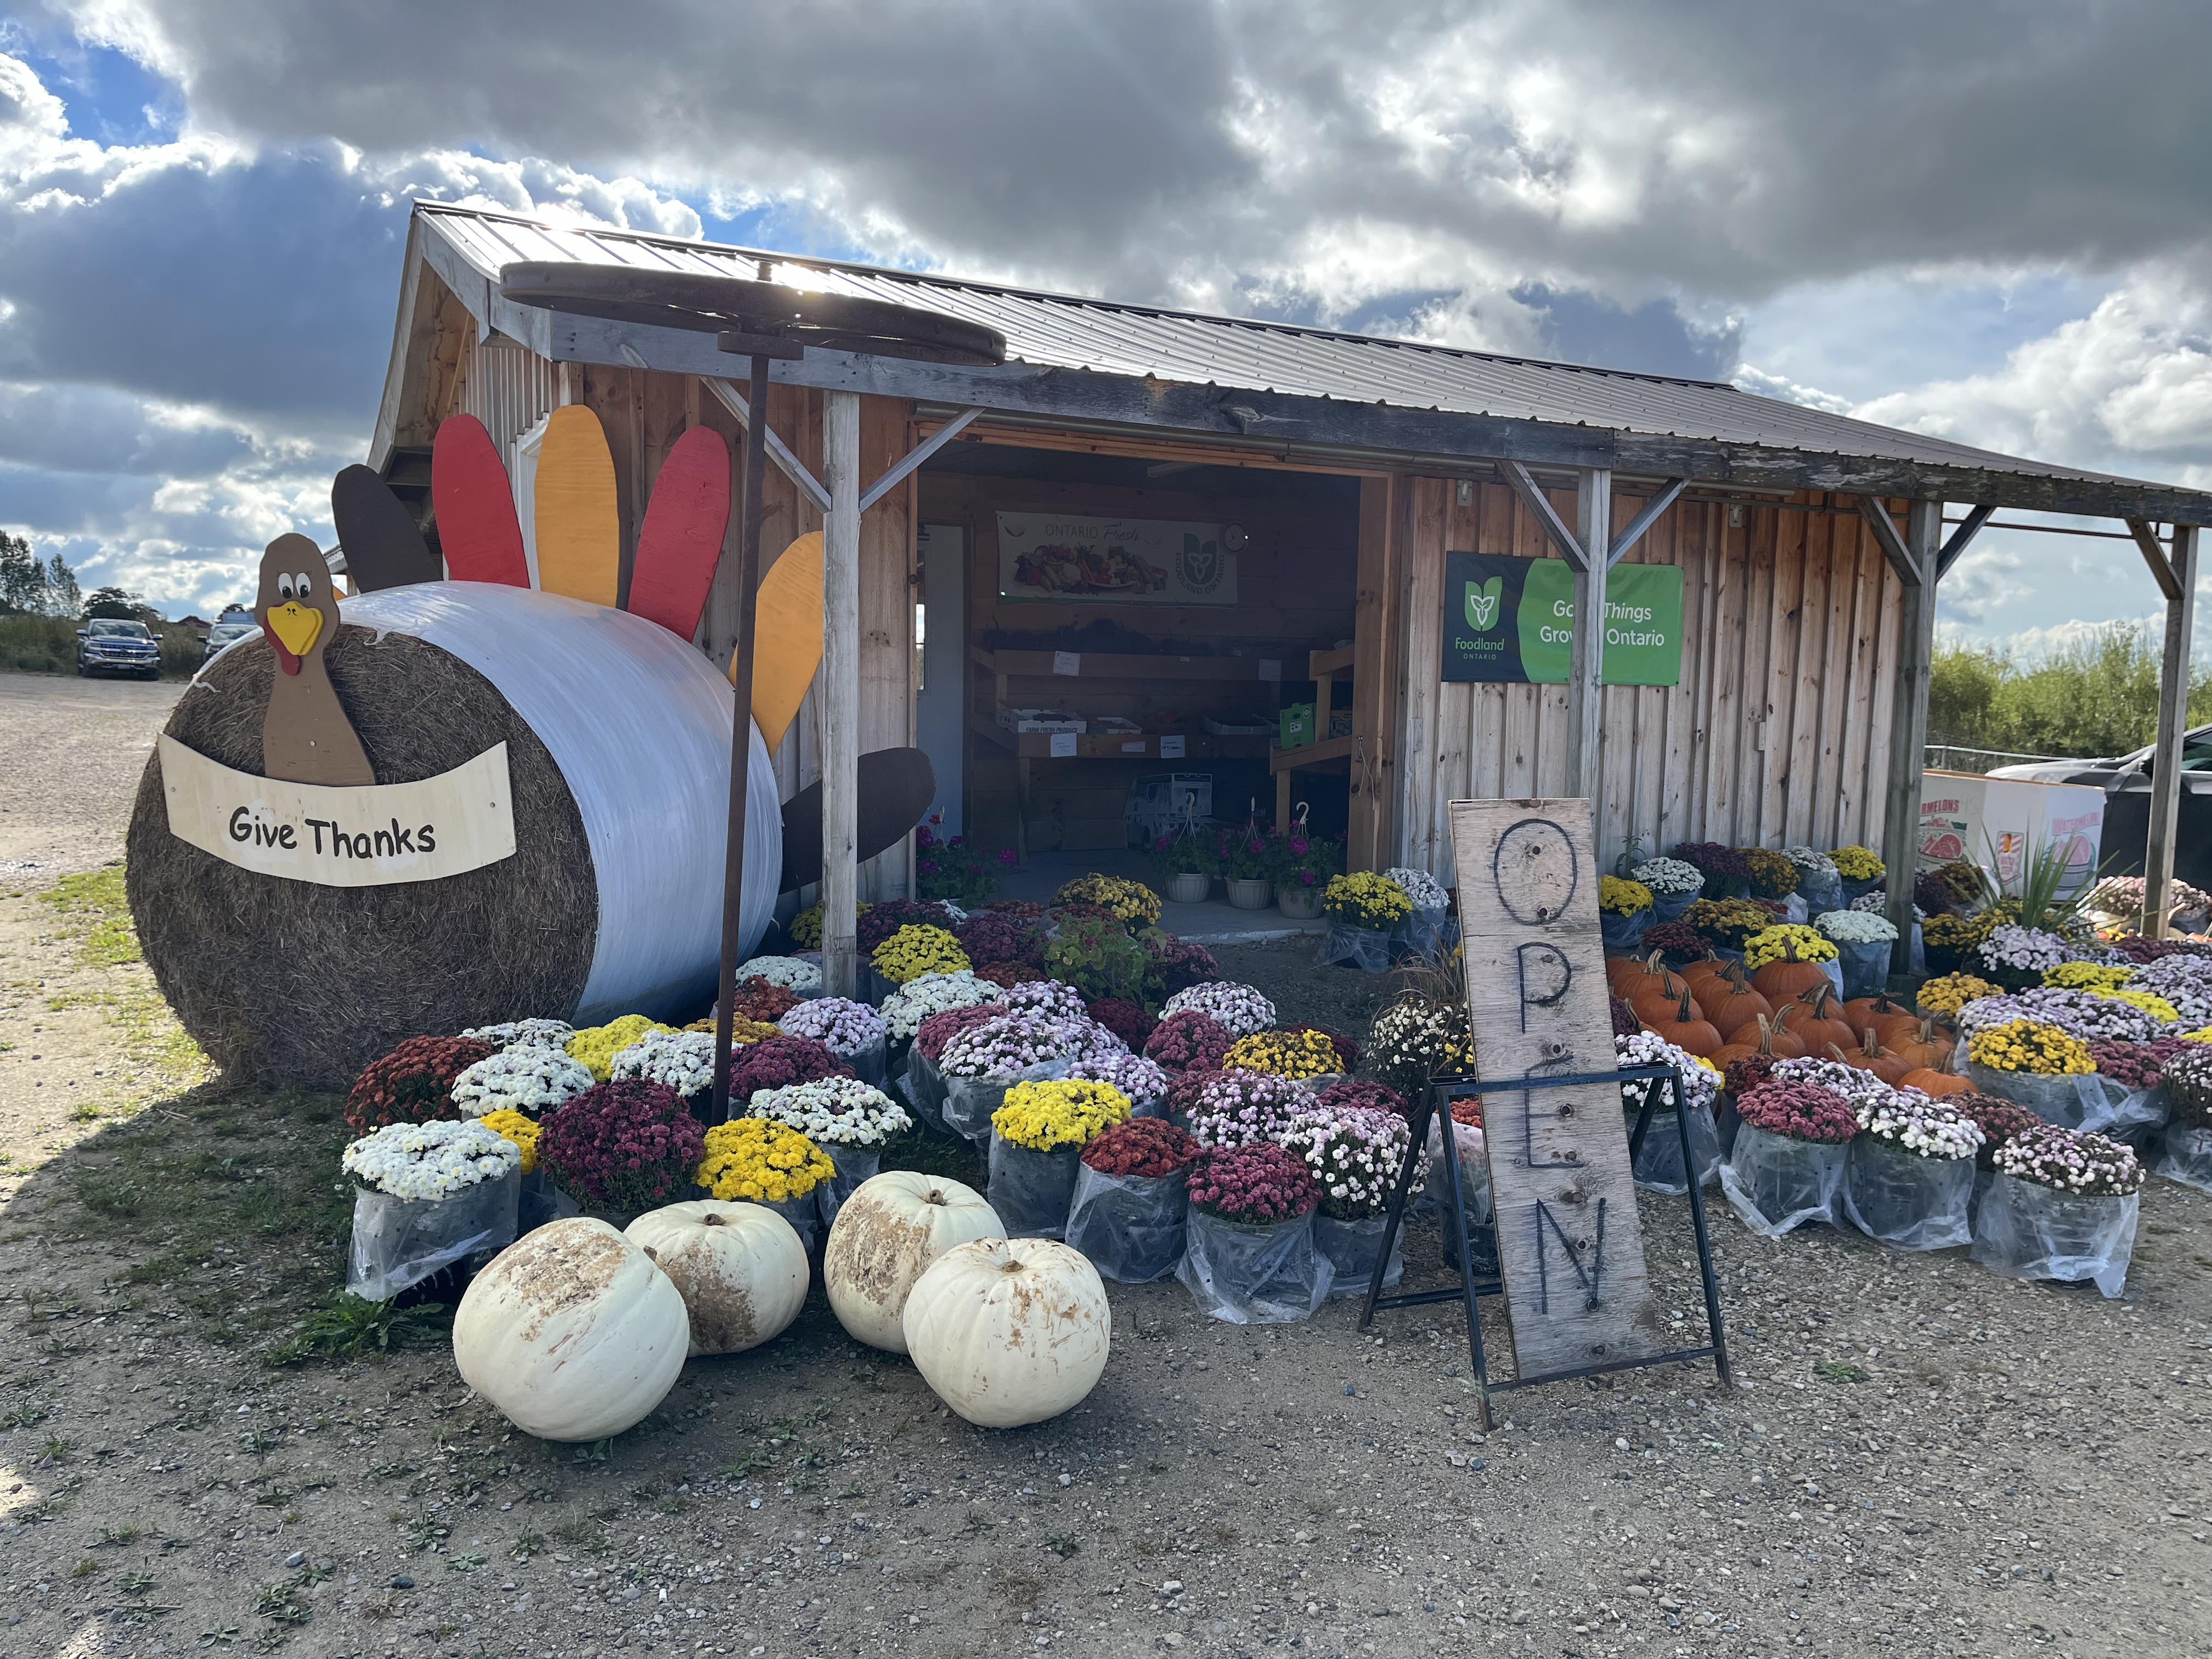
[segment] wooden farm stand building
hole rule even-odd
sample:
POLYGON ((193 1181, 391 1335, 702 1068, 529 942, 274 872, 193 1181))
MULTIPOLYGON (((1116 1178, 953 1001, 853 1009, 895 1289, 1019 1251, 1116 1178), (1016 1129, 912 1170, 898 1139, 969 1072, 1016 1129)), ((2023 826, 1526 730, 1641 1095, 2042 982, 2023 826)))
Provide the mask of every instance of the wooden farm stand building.
MULTIPOLYGON (((1602 854, 1684 842, 1877 845, 1893 870, 1912 868, 1937 580, 1994 512, 2008 508, 2125 520, 2169 607, 2161 743, 2179 746, 2201 526, 2212 522, 2212 495, 2022 460, 1680 377, 1603 370, 1139 307, 426 204, 413 210, 394 345, 369 461, 428 513, 428 446, 444 417, 473 413, 505 448, 527 530, 535 438, 555 405, 583 401, 603 420, 617 466, 626 557, 661 457, 684 428, 705 422, 738 444, 744 366, 704 334, 560 314, 504 300, 499 274, 510 263, 563 261, 705 271, 889 300, 989 325, 1009 343, 1003 368, 967 368, 817 351, 774 367, 763 562, 823 521, 823 404, 836 392, 860 393, 858 730, 835 738, 862 750, 918 742, 936 761, 947 817, 980 845, 1079 853, 1121 845, 1130 784, 1164 772, 1210 774, 1217 818, 1308 805, 1317 825, 1346 828, 1353 868, 1413 864, 1452 880, 1445 803, 1461 797, 1589 796, 1602 854), (1036 603, 1003 578, 1000 515, 1218 527, 1236 564, 1235 603, 1036 603), (1563 556, 1573 570, 1572 668, 1565 684, 1447 679, 1448 555, 1563 556), (1677 684, 1595 685, 1606 582, 1625 566, 1679 566, 1683 608, 1677 684), (1069 708, 1093 724, 1074 742, 1002 727, 999 707, 1069 708), (1208 728, 1274 723, 1281 704, 1320 702, 1308 746, 1208 728)), ((819 683, 780 760, 787 794, 817 774, 823 739, 819 683)), ((735 636, 734 558, 726 558, 698 643, 724 662, 735 636)), ((896 848, 860 872, 862 900, 905 895, 911 854, 896 848)), ((2170 868, 2176 769, 2162 766, 2148 869, 2170 868)), ((1910 903, 1911 882, 1892 882, 1892 911, 1910 903)))

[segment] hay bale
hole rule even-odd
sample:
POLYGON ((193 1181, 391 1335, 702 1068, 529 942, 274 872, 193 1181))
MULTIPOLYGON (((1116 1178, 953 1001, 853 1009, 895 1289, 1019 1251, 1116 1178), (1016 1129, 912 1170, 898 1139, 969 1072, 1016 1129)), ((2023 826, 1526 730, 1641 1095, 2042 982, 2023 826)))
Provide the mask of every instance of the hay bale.
MULTIPOLYGON (((599 911, 598 885, 579 805, 546 745, 488 679, 447 651, 410 635, 342 624, 325 652, 329 673, 383 784, 418 781, 452 770, 501 741, 507 743, 517 855, 445 880, 345 889, 271 878, 236 867, 170 835, 158 757, 143 776, 129 831, 126 886, 144 956, 184 1027, 228 1073, 335 1090, 347 1088, 363 1065, 404 1039, 536 1014, 563 1018, 576 1009, 592 963, 599 911)), ((276 664, 271 649, 257 641, 227 652, 181 699, 166 730, 179 741, 226 766, 259 775, 263 720, 276 664)))

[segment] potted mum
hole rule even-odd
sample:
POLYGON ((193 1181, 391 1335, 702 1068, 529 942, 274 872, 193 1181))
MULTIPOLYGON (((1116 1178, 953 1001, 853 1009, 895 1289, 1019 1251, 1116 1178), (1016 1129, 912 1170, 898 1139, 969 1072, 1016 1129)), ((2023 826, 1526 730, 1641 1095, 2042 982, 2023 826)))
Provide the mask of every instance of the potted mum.
POLYGON ((490 1043, 471 1039, 420 1036, 406 1040, 362 1069, 349 1094, 343 1114, 346 1125, 362 1134, 392 1124, 453 1118, 459 1114, 453 1093, 460 1077, 471 1066, 499 1052, 490 1043))
POLYGON ((1848 998, 1873 995, 1887 988, 1893 945, 1897 939, 1897 927, 1883 915, 1856 909, 1838 909, 1820 914, 1814 923, 1820 934, 1836 946, 1842 981, 1841 994, 1848 998))
POLYGON ((1310 1317, 1326 1299, 1333 1281, 1333 1269, 1315 1247, 1313 1218, 1321 1194, 1305 1160, 1280 1145, 1264 1142, 1201 1150, 1185 1178, 1188 1203, 1185 1254, 1176 1272, 1202 1312, 1237 1324, 1291 1322, 1310 1317))
POLYGON ((1841 879, 1832 859, 1809 846, 1797 845, 1783 848, 1783 856, 1790 861, 1796 873, 1796 891, 1805 902, 1808 914, 1815 915, 1845 907, 1841 879))
POLYGON ((1311 1103, 1307 1092, 1287 1079, 1260 1073, 1224 1071, 1212 1073, 1187 1073, 1171 1086, 1166 1103, 1170 1117, 1179 1117, 1203 1146, 1214 1146, 1279 1141, 1295 1117, 1311 1103))
POLYGON ((1011 1236, 1060 1239, 1064 1236, 1075 1190, 1080 1152, 1099 1133, 1129 1118, 1129 1098, 1109 1083, 1062 1079, 1020 1082, 1008 1088, 992 1117, 988 1160, 988 1200, 1011 1236))
POLYGON ((1241 1038, 1232 1044, 1220 1062, 1224 1070, 1267 1073, 1318 1088, 1340 1079, 1345 1066, 1337 1046, 1328 1034, 1310 1026, 1293 1030, 1273 1030, 1241 1038))
POLYGON ((1976 1213, 1971 1257, 1993 1273, 2007 1278, 2092 1281, 2107 1299, 2123 1293, 2136 1228, 2144 1170, 2130 1148, 2100 1135, 2045 1124, 2020 1133, 1995 1151, 1995 1176, 1976 1213))
POLYGON ((1079 1046, 1071 1021, 1034 1008, 1008 1008, 995 1017, 966 1026, 946 1040, 935 1061, 946 1089, 943 1114, 947 1127, 975 1142, 987 1143, 991 1133, 991 1120, 1009 1087, 1019 1083, 1065 1077, 1079 1046))
POLYGON ((731 1061, 730 1097, 733 1103, 748 1103, 758 1091, 830 1077, 854 1076, 854 1069, 821 1043, 811 1038, 777 1035, 734 1051, 731 1061))
POLYGON ((2091 1112, 2104 1109, 2104 1096, 2087 1043, 2046 1021, 2022 1015, 1985 1023, 1972 1020, 1973 1014, 2008 1012, 1989 1004, 2022 1006, 2014 999, 1986 999, 1961 1011, 1962 1024, 1966 1030, 1967 1075, 1978 1091, 2011 1099, 2034 1110, 2047 1121, 2077 1127, 2091 1112))
POLYGON ((1441 957, 1453 942, 1448 933, 1451 897, 1445 888, 1426 870, 1413 866, 1393 866, 1383 872, 1388 878, 1397 883, 1405 891, 1413 908, 1410 915, 1394 927, 1392 936, 1393 955, 1441 957))
MULTIPOLYGON (((993 1000, 923 1015, 908 1051, 903 1075, 904 1092, 910 1105, 934 1127, 950 1130, 943 1117, 948 1087, 938 1064, 945 1045, 959 1031, 1006 1014, 1009 1011, 993 1000)), ((1001 988, 978 979, 977 983, 993 997, 1001 994, 1001 988)))
POLYGON ((671 1032, 675 1029, 648 1019, 642 1015, 632 1014, 621 1017, 604 1025, 576 1030, 565 1046, 565 1052, 589 1069, 596 1084, 610 1079, 613 1058, 624 1048, 652 1032, 671 1032))
POLYGON ((1971 1242, 1970 1209, 1974 1190, 1976 1157, 1986 1137, 1976 1121, 1947 1101, 1938 1101, 1915 1089, 1893 1089, 1875 1079, 1879 1092, 1865 1091, 1855 1103, 1858 1132, 1848 1143, 1843 1201, 1846 1216, 1863 1233, 1892 1249, 1916 1251, 1946 1249, 1971 1242))
POLYGON ((1705 883, 1704 873, 1694 866, 1679 858, 1657 857, 1633 866, 1628 872, 1630 877, 1650 890, 1654 896, 1654 921, 1662 923, 1678 921, 1691 904, 1703 896, 1705 883))
POLYGON ((1220 861, 1216 835, 1209 830, 1201 830, 1194 821, 1155 837, 1149 855, 1154 872, 1167 883, 1167 897, 1176 903, 1204 902, 1210 892, 1212 878, 1220 861))
POLYGON ((2162 1074, 2170 1098, 2171 1114, 2157 1170, 2167 1178, 2203 1191, 2212 1192, 2212 1044, 2196 1040, 2187 1044, 2186 1051, 2166 1061, 2162 1074))
POLYGON ((836 1174, 836 1163, 800 1131, 785 1123, 756 1116, 743 1116, 708 1129, 704 1136, 704 1156, 696 1173, 696 1183, 714 1199, 755 1203, 776 1211, 796 1230, 811 1252, 821 1226, 816 1193, 836 1174))
POLYGON ((831 1226, 843 1201, 864 1182, 878 1172, 881 1148, 888 1136, 913 1127, 913 1120, 889 1095, 858 1079, 831 1078, 759 1091, 750 1099, 750 1115, 795 1127, 832 1160, 836 1173, 817 1192, 817 1206, 823 1227, 831 1226))
POLYGON ((1398 881, 1375 872, 1362 872, 1332 878, 1322 892, 1322 908, 1330 923, 1316 960, 1321 966, 1340 962, 1369 972, 1387 972, 1391 963, 1389 933, 1413 914, 1413 900, 1398 881))
POLYGON ((1741 1126, 1721 1177, 1723 1191, 1746 1225, 1764 1237, 1778 1237, 1814 1220, 1835 1224, 1835 1202, 1845 1173, 1846 1144, 1857 1132, 1857 1119, 1850 1103, 1832 1090, 1816 1083, 1783 1077, 1778 1064, 1766 1079, 1741 1092, 1735 1099, 1741 1126))
MULTIPOLYGON (((1723 1079, 1710 1065, 1649 1030, 1614 1036, 1617 1063, 1623 1066, 1672 1066, 1683 1082, 1691 1149, 1700 1186, 1712 1179, 1721 1162, 1720 1134, 1714 1112, 1723 1079)), ((1620 1086, 1624 1109, 1632 1127, 1650 1093, 1654 1110, 1634 1160, 1633 1177, 1638 1186, 1679 1196, 1688 1190, 1688 1176, 1683 1158, 1681 1128, 1673 1093, 1661 1079, 1625 1082, 1620 1086)))
POLYGON ((1951 973, 1924 981, 1914 994, 1916 1012, 1948 1027, 1955 1028, 1958 1012, 1969 1002, 2000 994, 2002 988, 1991 981, 1966 974, 1951 973))
POLYGON ((1319 1192, 1314 1229, 1316 1249, 1330 1266, 1335 1295, 1363 1294, 1373 1282, 1378 1263, 1382 1267, 1382 1285, 1389 1288, 1403 1274, 1402 1256, 1394 1244, 1387 1263, 1382 1259, 1387 1204, 1412 1148, 1410 1122, 1393 1112, 1370 1108, 1323 1105, 1317 1101, 1301 1110, 1281 1137, 1283 1147, 1304 1158, 1319 1192))
POLYGON ((1187 1173, 1200 1148, 1186 1131, 1159 1117, 1133 1117, 1105 1128, 1084 1146, 1066 1219, 1066 1242, 1088 1256, 1103 1276, 1127 1284, 1150 1283, 1174 1273, 1186 1249, 1187 1173))
POLYGON ((367 1301, 386 1301, 442 1269, 471 1257, 486 1261, 515 1238, 522 1154, 518 1144, 478 1120, 392 1122, 347 1145, 341 1165, 356 1183, 356 1202, 349 1260, 348 1291, 367 1301))
POLYGON ((1600 878, 1600 913, 1602 947, 1608 955, 1638 954, 1653 916, 1656 901, 1650 888, 1632 879, 1606 875, 1600 878))
POLYGON ((1068 1079, 1110 1085, 1129 1098, 1132 1118, 1159 1116, 1169 1086, 1167 1073, 1155 1061, 1135 1054, 1091 1054, 1070 1062, 1068 1079))
POLYGON ((1225 1028, 1211 1016, 1194 1008, 1166 1012, 1144 1044, 1144 1055, 1171 1072, 1211 1072, 1219 1070, 1234 1040, 1225 1028))
POLYGON ((1287 920, 1310 921, 1321 915, 1322 897, 1327 884, 1343 869, 1341 840, 1319 838, 1309 833, 1302 819, 1282 841, 1279 861, 1273 877, 1278 907, 1287 920))
POLYGON ((1427 1088, 1433 1078, 1473 1073, 1476 1056, 1465 1006, 1437 1000, 1416 992, 1407 992, 1381 1011, 1371 1022, 1368 1037, 1366 1063, 1380 1079, 1411 1097, 1427 1088))
POLYGON ((1887 867, 1878 854, 1863 845, 1850 845, 1838 849, 1830 856, 1841 880, 1844 906, 1848 906, 1882 884, 1887 867))
POLYGON ((892 994, 888 988, 902 986, 924 975, 943 975, 969 970, 973 963, 952 932, 941 926, 908 922, 872 949, 869 960, 871 970, 885 987, 878 1002, 892 994))
POLYGON ((1683 842, 1672 848, 1672 857, 1697 869, 1704 878, 1704 896, 1714 899, 1748 896, 1752 871, 1743 851, 1724 843, 1710 842, 1683 842))
POLYGON ((814 1039, 851 1066, 862 1080, 880 1087, 887 1081, 888 1025, 881 1015, 866 1003, 846 998, 826 997, 802 1003, 787 1012, 777 1024, 787 1035, 814 1039))
POLYGON ((1273 1025, 1278 1013, 1273 1002, 1255 988, 1235 981, 1215 981, 1177 991, 1163 1006, 1163 1017, 1191 1010, 1208 1015, 1234 1038, 1254 1035, 1273 1025))
POLYGON ((597 1084, 550 1115, 541 1125, 537 1155, 550 1178, 586 1212, 623 1227, 638 1212, 690 1197, 703 1152, 703 1129, 673 1089, 636 1079, 597 1084))

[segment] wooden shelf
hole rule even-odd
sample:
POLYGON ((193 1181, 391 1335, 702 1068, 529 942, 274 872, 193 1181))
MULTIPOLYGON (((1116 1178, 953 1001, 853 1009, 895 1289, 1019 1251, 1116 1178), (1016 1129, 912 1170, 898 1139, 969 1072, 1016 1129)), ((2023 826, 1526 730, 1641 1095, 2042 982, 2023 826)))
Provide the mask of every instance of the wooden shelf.
POLYGON ((1285 773, 1348 757, 1354 753, 1355 736, 1347 735, 1286 750, 1276 749, 1271 750, 1269 760, 1271 773, 1285 773))
MULTIPOLYGON (((1225 758, 1259 758, 1269 753, 1272 740, 1264 736, 1219 736, 1204 732, 1184 735, 1184 755, 1162 760, 1159 733, 1127 734, 1076 733, 1074 758, 1146 761, 1174 766, 1185 760, 1225 758)), ((972 732, 1024 760, 1055 758, 1051 752, 1052 732, 1011 732, 993 720, 971 714, 969 722, 972 732)))
MULTIPOLYGON (((1079 672, 1076 676, 1057 675, 1061 678, 1155 679, 1205 680, 1278 684, 1283 678, 1299 678, 1293 659, 1273 658, 1159 655, 1084 653, 1076 654, 1079 672), (1273 680, 1263 678, 1259 666, 1262 661, 1273 661, 1281 671, 1273 680)), ((996 676, 1055 678, 1055 653, 1051 651, 1003 650, 994 652, 970 647, 971 662, 996 676)))
POLYGON ((1346 646, 1327 651, 1310 652, 1307 678, 1316 679, 1338 673, 1352 667, 1355 660, 1355 647, 1346 646))

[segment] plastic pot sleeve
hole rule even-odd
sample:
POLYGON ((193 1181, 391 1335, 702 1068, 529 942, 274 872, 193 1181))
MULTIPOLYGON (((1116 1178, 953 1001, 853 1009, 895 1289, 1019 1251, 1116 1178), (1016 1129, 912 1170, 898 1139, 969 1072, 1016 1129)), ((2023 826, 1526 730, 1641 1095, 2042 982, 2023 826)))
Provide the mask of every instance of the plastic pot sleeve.
POLYGON ((833 1050, 839 1058, 853 1066, 860 1079, 880 1090, 887 1088, 888 1081, 888 1040, 880 1036, 863 1049, 852 1053, 833 1050))
POLYGON ((1105 1175, 1079 1163, 1073 1198, 1066 1213, 1065 1242, 1090 1259, 1102 1276, 1125 1284, 1149 1283, 1174 1273, 1186 1250, 1187 1178, 1180 1173, 1158 1177, 1105 1175))
POLYGON ((902 1079, 902 1093, 917 1121, 936 1129, 945 1129, 946 1080, 933 1061, 915 1045, 909 1047, 902 1079))
POLYGON ((1802 1142, 1745 1125, 1740 1130, 1728 1163, 1722 1166, 1720 1179, 1723 1194, 1746 1226, 1764 1237, 1778 1237, 1813 1221, 1836 1223, 1835 1205, 1845 1174, 1845 1145, 1802 1142))
POLYGON ((2138 1219, 2139 1196, 2092 1196, 2064 1194, 2001 1173, 1996 1175, 1981 1202, 1975 1218, 1971 1258, 1999 1276, 2022 1279, 2091 1280, 2106 1299, 2118 1297, 2124 1290, 2138 1219))
POLYGON ((1838 878, 1842 903, 1835 908, 1846 908, 1865 895, 1883 886, 1884 878, 1859 881, 1838 878))
POLYGON ((2070 1128, 2088 1127, 2092 1117, 2112 1121, 2107 1115, 2116 1109, 2106 1098, 2107 1080, 2095 1073, 2045 1075, 1992 1068, 1969 1059, 1966 1073, 1977 1089, 2023 1106, 2047 1121, 2070 1128))
POLYGON ((1626 916, 1609 912, 1601 912, 1601 925, 1602 948, 1607 955, 1632 954, 1637 952, 1651 921, 1652 912, 1647 909, 1626 916))
POLYGON ((1701 889, 1678 895, 1655 895, 1653 917, 1656 922, 1667 922, 1680 919, 1691 905, 1704 895, 1701 889))
POLYGON ((349 1253, 348 1291, 369 1301, 385 1302, 448 1266, 474 1255, 487 1258, 515 1240, 521 1179, 518 1167, 496 1180, 479 1182, 451 1196, 430 1200, 407 1200, 370 1189, 357 1189, 349 1253))
POLYGON ((825 1231, 835 1223, 838 1212, 859 1186, 879 1172, 880 1148, 852 1146, 824 1142, 820 1148, 835 1165, 836 1174, 817 1184, 813 1194, 820 1222, 825 1231))
POLYGON ((1838 874, 1832 871, 1801 872, 1796 892, 1803 901, 1808 915, 1820 915, 1844 908, 1843 884, 1838 874))
POLYGON ((1328 1260, 1316 1248, 1312 1214, 1281 1223, 1258 1224, 1230 1222, 1194 1208, 1188 1212, 1185 1253, 1176 1272, 1201 1312, 1217 1319, 1240 1324, 1287 1323, 1305 1320, 1319 1309, 1329 1293, 1334 1277, 1328 1260))
POLYGON ((1865 1133, 1847 1143, 1843 1200, 1845 1216, 1862 1233, 1892 1249, 1911 1251, 1947 1249, 1971 1243, 1970 1206, 1975 1187, 1973 1158, 1937 1159, 1922 1157, 1865 1133))
POLYGON ((1802 895, 1794 891, 1784 899, 1785 911, 1783 920, 1786 924, 1808 925, 1811 914, 1802 895))
MULTIPOLYGON (((1351 1221, 1315 1213, 1315 1247, 1328 1261, 1333 1278, 1331 1297, 1364 1296, 1372 1282, 1374 1267, 1380 1255, 1389 1218, 1382 1214, 1351 1221)), ((1394 1240, 1382 1283, 1386 1290, 1396 1285, 1402 1276, 1404 1267, 1401 1243, 1394 1240)))
POLYGON ((2203 1191, 2212 1192, 2212 1127, 2182 1128, 2169 1126, 2165 1134, 2162 1151, 2154 1169, 2161 1176, 2203 1191))
POLYGON ((756 1201, 782 1217, 798 1234, 804 1248, 811 1254, 823 1234, 820 1194, 826 1185, 826 1181, 802 1196, 780 1200, 760 1200, 756 1201))
POLYGON ((994 1134, 991 1118, 1002 1103, 1006 1090, 1017 1082, 1065 1078, 1073 1062, 1058 1059, 1042 1062, 1009 1076, 977 1078, 947 1076, 943 1079, 945 1092, 942 1112, 946 1128, 978 1144, 987 1143, 994 1134))
MULTIPOLYGON (((1492 1204, 1483 1128, 1453 1121, 1453 1126, 1469 1224, 1487 1223, 1492 1219, 1492 1204)), ((1431 1115, 1425 1153, 1425 1181, 1415 1188, 1417 1195, 1424 1191, 1440 1211, 1449 1209, 1450 1175, 1444 1164, 1441 1128, 1443 1114, 1431 1115)))
POLYGON ((1415 909, 1389 931, 1387 940, 1396 954, 1427 957, 1439 957, 1448 947, 1445 941, 1447 911, 1443 907, 1430 909, 1415 909))
POLYGON ((1332 921, 1328 926, 1316 961, 1317 965, 1343 963, 1370 973, 1386 973, 1391 966, 1390 935, 1378 930, 1352 927, 1332 921))
POLYGON ((1840 969, 1842 994, 1847 999, 1875 994, 1887 988, 1893 945, 1887 941, 1852 941, 1838 943, 1838 958, 1830 965, 1840 969))
MULTIPOLYGON (((1683 1164, 1680 1131, 1674 1111, 1655 1109, 1634 1161, 1633 1177, 1638 1187, 1680 1196, 1689 1189, 1683 1164)), ((1721 1162, 1718 1127, 1709 1107, 1692 1107, 1689 1116, 1691 1147, 1702 1187, 1716 1178, 1721 1162)), ((1638 1107, 1627 1108, 1627 1127, 1632 1129, 1638 1107)))
POLYGON ((1079 1168, 1080 1146, 1073 1146, 1042 1152, 1006 1141, 993 1129, 989 1146, 988 1199, 1011 1238, 1024 1237, 1059 1240, 1065 1235, 1079 1168))
POLYGON ((1839 1000, 1844 997, 1845 981, 1839 957, 1819 964, 1829 980, 1839 1000))

